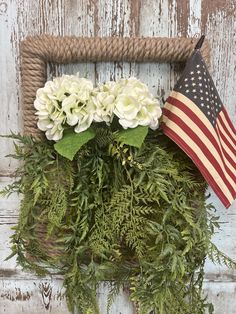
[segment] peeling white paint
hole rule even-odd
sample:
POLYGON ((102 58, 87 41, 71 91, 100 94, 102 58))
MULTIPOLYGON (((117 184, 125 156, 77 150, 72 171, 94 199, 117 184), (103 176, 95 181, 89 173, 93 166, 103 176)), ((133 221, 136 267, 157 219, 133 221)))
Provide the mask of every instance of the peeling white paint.
MULTIPOLYGON (((206 25, 202 25, 203 6, 205 2, 198 0, 191 0, 185 3, 180 0, 152 0, 148 1, 132 0, 116 0, 112 1, 104 0, 82 0, 74 1, 60 0, 56 1, 46 0, 14 0, 0 1, 0 67, 1 71, 0 80, 1 91, 0 95, 1 113, 0 134, 5 134, 11 131, 21 131, 20 93, 19 78, 19 40, 29 35, 47 33, 58 35, 97 36, 133 36, 138 33, 142 36, 163 36, 172 37, 181 35, 177 21, 177 10, 180 4, 184 7, 181 19, 186 22, 185 29, 188 36, 199 34, 204 27, 212 49, 212 73, 220 94, 233 120, 236 125, 236 95, 235 91, 236 69, 235 43, 236 39, 236 4, 232 2, 232 10, 227 12, 223 7, 207 14, 206 25)), ((65 300, 62 295, 61 288, 62 280, 59 278, 39 280, 34 274, 25 274, 16 266, 14 258, 8 261, 4 261, 5 257, 10 254, 9 238, 12 233, 11 228, 16 222, 18 213, 19 201, 15 195, 8 199, 0 199, 0 223, 1 227, 0 248, 0 313, 28 313, 32 314, 51 313, 68 313, 65 300), (42 299, 42 286, 52 293, 48 311, 43 302, 48 298, 42 299)), ((100 63, 84 63, 82 64, 52 66, 48 68, 48 77, 68 73, 75 73, 79 71, 82 76, 87 76, 97 82, 135 75, 148 84, 153 93, 166 98, 174 84, 177 75, 174 67, 168 64, 100 63)), ((234 314, 236 306, 236 273, 223 267, 216 267, 207 260, 206 267, 206 278, 205 287, 210 299, 215 305, 215 314, 234 314)), ((214 236, 214 241, 224 252, 236 259, 236 201, 228 210, 224 209, 212 191, 212 199, 222 222, 221 230, 214 236)), ((11 180, 7 176, 13 172, 16 166, 16 162, 3 157, 13 151, 12 143, 8 140, 0 138, 0 185, 4 185, 11 180)), ((132 306, 127 301, 127 296, 120 295, 113 306, 111 314, 127 314, 132 313, 132 306)), ((106 287, 101 287, 99 300, 102 314, 105 313, 105 305, 106 287)), ((213 2, 220 5, 222 1, 218 0, 213 2)))
POLYGON ((201 1, 197 0, 190 0, 189 3, 190 13, 189 11, 188 26, 188 36, 190 37, 195 36, 199 36, 201 33, 201 8, 201 1))

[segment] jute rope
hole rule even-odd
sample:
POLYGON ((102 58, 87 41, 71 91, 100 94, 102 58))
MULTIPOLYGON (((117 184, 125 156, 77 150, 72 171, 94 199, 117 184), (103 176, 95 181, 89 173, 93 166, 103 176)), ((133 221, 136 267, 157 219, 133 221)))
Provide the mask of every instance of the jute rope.
MULTIPOLYGON (((46 35, 39 36, 27 37, 21 44, 21 51, 22 61, 21 65, 22 85, 23 107, 24 134, 32 134, 36 138, 42 133, 37 129, 35 111, 33 104, 36 94, 37 89, 44 86, 46 79, 46 67, 48 62, 60 63, 91 62, 107 61, 148 62, 185 62, 190 56, 198 39, 194 38, 130 38, 108 37, 99 38, 65 37, 58 37, 46 35)), ((210 60, 209 46, 206 40, 201 49, 203 57, 208 65, 210 60)))

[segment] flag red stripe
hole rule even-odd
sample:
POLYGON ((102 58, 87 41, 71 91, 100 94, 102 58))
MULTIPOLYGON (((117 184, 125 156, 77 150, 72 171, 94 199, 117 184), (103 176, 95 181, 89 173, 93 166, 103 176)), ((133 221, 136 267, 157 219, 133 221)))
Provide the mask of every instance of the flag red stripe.
POLYGON ((226 119, 224 123, 224 117, 224 116, 222 112, 220 113, 222 114, 219 114, 217 121, 219 127, 222 133, 227 139, 230 144, 233 148, 234 152, 236 152, 236 146, 234 142, 234 138, 232 141, 231 137, 233 137, 232 134, 229 136, 228 133, 233 132, 229 128, 227 133, 223 127, 222 128, 221 122, 219 118, 221 118, 222 121, 223 119, 223 122, 224 126, 228 125, 226 119))
POLYGON ((217 124, 216 122, 216 128, 215 126, 216 131, 218 134, 219 139, 224 141, 224 142, 235 156, 236 152, 234 148, 228 140, 220 129, 218 125, 217 124))
POLYGON ((219 115, 217 119, 220 123, 220 124, 224 130, 227 134, 230 139, 231 139, 235 146, 236 144, 236 139, 232 137, 232 136, 224 122, 221 116, 219 115))
POLYGON ((172 97, 167 98, 167 102, 175 106, 187 114, 190 119, 199 127, 212 143, 215 147, 219 154, 225 167, 225 168, 232 179, 236 182, 236 178, 225 162, 226 158, 230 164, 231 163, 236 169, 236 164, 228 154, 222 146, 220 148, 219 144, 211 133, 206 126, 191 109, 179 100, 172 97))
POLYGON ((169 137, 180 146, 193 161, 201 172, 204 177, 209 184, 220 199, 225 207, 228 208, 231 204, 217 184, 214 179, 205 167, 204 165, 198 157, 196 153, 188 146, 186 142, 181 139, 178 135, 167 126, 163 123, 162 126, 161 126, 165 134, 169 137))
POLYGON ((164 115, 181 127, 181 129, 185 131, 189 136, 198 146, 204 154, 206 157, 211 163, 221 177, 221 178, 232 195, 236 194, 234 188, 227 179, 224 172, 218 162, 209 150, 205 144, 189 126, 185 124, 185 122, 177 116, 177 115, 163 107, 163 111, 164 115))
POLYGON ((233 135, 234 133, 236 138, 236 130, 233 124, 230 119, 226 110, 224 106, 222 110, 222 111, 226 120, 228 123, 228 124, 230 127, 233 133, 233 135))
MULTIPOLYGON (((222 144, 221 145, 225 159, 227 159, 230 164, 236 169, 236 163, 228 153, 225 149, 222 144)), ((230 168, 229 171, 231 171, 230 168)), ((220 139, 219 140, 220 142, 220 139)))

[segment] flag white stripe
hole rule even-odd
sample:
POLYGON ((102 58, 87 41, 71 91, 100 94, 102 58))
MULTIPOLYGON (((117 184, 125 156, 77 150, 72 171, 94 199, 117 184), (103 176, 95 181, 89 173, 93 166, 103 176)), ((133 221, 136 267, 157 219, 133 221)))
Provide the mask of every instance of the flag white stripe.
MULTIPOLYGON (((227 142, 226 144, 222 138, 219 139, 220 143, 220 144, 227 153, 231 158, 232 160, 236 162, 235 159, 235 155, 233 151, 232 153, 232 150, 228 147, 227 142)), ((218 130, 219 133, 218 124, 218 123, 216 123, 216 127, 218 130)))
MULTIPOLYGON (((233 189, 236 189, 236 182, 234 182, 232 178, 229 176, 224 164, 223 165, 222 159, 219 153, 215 147, 209 139, 192 119, 188 117, 188 115, 180 109, 175 106, 171 105, 171 104, 166 102, 165 104, 165 108, 177 115, 181 120, 189 126, 191 126, 191 128, 194 132, 199 138, 206 146, 208 148, 223 170, 226 177, 233 189)), ((224 158, 224 160, 226 164, 230 169, 236 177, 236 169, 233 168, 226 158, 224 158)))
POLYGON ((235 145, 226 132, 223 127, 219 119, 217 122, 217 123, 220 130, 223 134, 234 149, 236 153, 236 147, 235 145))
MULTIPOLYGON (((193 102, 188 98, 182 94, 178 92, 174 91, 172 91, 170 96, 178 100, 188 106, 190 110, 194 113, 195 113, 208 129, 217 142, 220 147, 222 146, 224 149, 232 159, 233 160, 235 160, 235 155, 222 140, 220 141, 212 125, 208 119, 200 109, 196 106, 194 102, 193 102)), ((223 150, 222 153, 224 156, 223 150)))
POLYGON ((226 120, 225 115, 223 111, 221 111, 219 115, 222 119, 227 129, 231 135, 234 140, 236 141, 236 133, 234 133, 231 127, 228 123, 227 118, 226 120))
POLYGON ((205 167, 212 176, 214 180, 220 189, 225 195, 231 204, 232 203, 234 199, 228 188, 222 179, 219 173, 205 155, 201 149, 183 129, 177 125, 174 121, 170 120, 167 116, 163 115, 163 121, 166 125, 169 128, 184 140, 185 144, 189 146, 191 150, 195 152, 200 160, 201 160, 205 167))

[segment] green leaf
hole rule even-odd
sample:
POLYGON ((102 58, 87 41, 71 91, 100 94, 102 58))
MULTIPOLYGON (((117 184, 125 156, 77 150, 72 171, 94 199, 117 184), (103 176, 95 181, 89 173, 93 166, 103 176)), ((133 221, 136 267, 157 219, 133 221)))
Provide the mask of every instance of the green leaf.
POLYGON ((139 148, 140 148, 144 141, 148 133, 148 126, 139 126, 135 128, 131 128, 124 130, 123 130, 115 134, 115 138, 116 138, 118 142, 139 148))
POLYGON ((90 140, 94 138, 96 134, 94 130, 91 128, 87 129, 87 130, 80 133, 76 133, 70 130, 71 131, 66 134, 65 134, 63 138, 55 144, 54 145, 55 150, 61 155, 72 161, 75 155, 83 145, 87 143, 90 140))
POLYGON ((17 254, 18 253, 14 250, 15 251, 11 251, 13 252, 3 260, 6 261, 7 261, 17 254))

